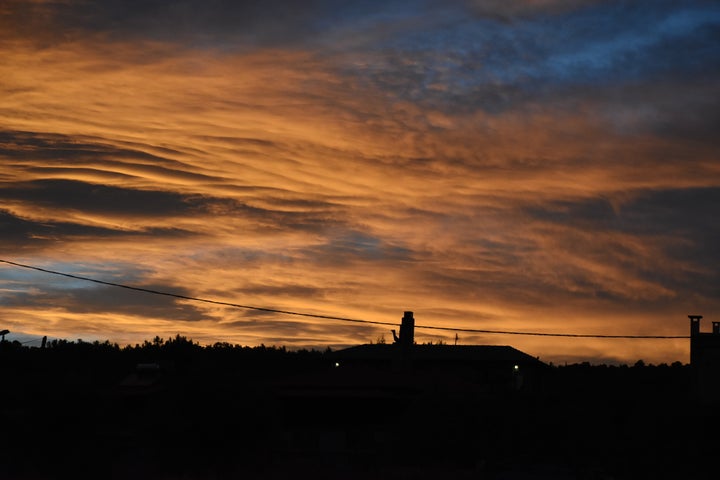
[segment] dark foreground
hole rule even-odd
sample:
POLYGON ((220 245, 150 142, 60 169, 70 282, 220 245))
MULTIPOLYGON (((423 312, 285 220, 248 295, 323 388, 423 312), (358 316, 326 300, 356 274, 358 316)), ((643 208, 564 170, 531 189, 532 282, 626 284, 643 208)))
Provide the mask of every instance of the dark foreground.
POLYGON ((0 479, 96 478, 125 479, 345 478, 392 479, 468 478, 481 479, 717 479, 718 406, 698 401, 693 393, 690 367, 684 365, 615 367, 582 365, 549 368, 540 390, 528 391, 481 386, 433 377, 392 385, 368 382, 367 375, 337 383, 343 373, 333 368, 321 352, 290 353, 279 349, 239 349, 226 346, 202 352, 190 344, 169 347, 156 344, 127 353, 107 345, 88 345, 46 349, 4 348, 0 353, 1 392, 0 401, 0 479))

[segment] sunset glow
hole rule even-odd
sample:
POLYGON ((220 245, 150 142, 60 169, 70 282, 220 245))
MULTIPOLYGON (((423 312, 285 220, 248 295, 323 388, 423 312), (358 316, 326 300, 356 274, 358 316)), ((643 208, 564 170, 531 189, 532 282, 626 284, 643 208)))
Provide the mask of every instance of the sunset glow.
MULTIPOLYGON (((0 10, 0 259, 152 290, 257 307, 398 324, 405 310, 413 311, 418 325, 464 329, 611 335, 688 335, 688 313, 720 321, 720 166, 717 127, 720 110, 720 6, 715 2, 516 1, 266 2, 187 1, 172 7, 164 2, 10 0, 0 10)), ((204 344, 218 342, 332 348, 392 339, 389 326, 293 316, 143 293, 0 264, 0 326, 16 335, 135 343, 180 334, 204 344)), ((572 338, 459 332, 459 344, 509 344, 546 362, 688 362, 689 340, 572 338)), ((416 341, 454 343, 455 331, 417 328, 416 341)))

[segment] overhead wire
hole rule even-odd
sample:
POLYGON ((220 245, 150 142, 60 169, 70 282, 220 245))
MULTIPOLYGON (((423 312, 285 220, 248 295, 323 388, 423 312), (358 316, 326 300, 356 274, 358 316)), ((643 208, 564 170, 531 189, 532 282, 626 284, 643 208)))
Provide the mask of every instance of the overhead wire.
MULTIPOLYGON (((385 322, 334 316, 309 313, 248 305, 184 295, 107 281, 43 268, 7 260, 0 259, 2 263, 18 267, 79 280, 146 293, 171 297, 186 300, 232 307, 280 314, 359 323, 392 326, 397 326, 397 323, 385 322)), ((620 339, 688 339, 687 335, 615 335, 541 332, 496 330, 419 325, 415 325, 415 329, 426 329, 472 333, 536 336, 559 337, 620 339)))

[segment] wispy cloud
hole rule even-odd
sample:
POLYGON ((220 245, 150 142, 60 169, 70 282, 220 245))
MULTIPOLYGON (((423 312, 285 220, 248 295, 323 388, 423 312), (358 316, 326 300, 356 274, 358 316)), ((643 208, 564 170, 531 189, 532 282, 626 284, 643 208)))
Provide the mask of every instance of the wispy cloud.
MULTIPOLYGON (((5 2, 0 9, 0 117, 0 257, 55 269, 83 269, 89 276, 234 303, 378 321, 398 321, 404 310, 414 310, 419 324, 479 329, 616 334, 684 334, 687 313, 714 314, 720 305, 717 289, 718 231, 714 221, 720 177, 717 143, 720 11, 713 2, 468 2, 277 2, 5 2)), ((378 340, 389 328, 311 318, 296 318, 86 284, 62 284, 47 275, 20 276, 14 267, 0 268, 0 297, 13 319, 12 330, 55 336, 91 335, 130 342, 182 332, 202 341, 331 346, 378 340)), ((466 334, 463 342, 509 343, 545 359, 686 360, 687 342, 620 342, 466 334)), ((451 338, 453 333, 418 329, 418 341, 451 338)))

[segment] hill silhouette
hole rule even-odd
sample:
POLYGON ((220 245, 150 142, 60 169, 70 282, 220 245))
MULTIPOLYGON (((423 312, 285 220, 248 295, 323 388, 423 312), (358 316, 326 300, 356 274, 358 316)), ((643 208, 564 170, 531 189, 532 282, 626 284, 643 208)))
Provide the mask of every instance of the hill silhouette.
POLYGON ((7 341, 0 344, 0 421, 4 427, 0 449, 1 479, 41 479, 61 477, 157 479, 284 478, 312 473, 313 478, 589 478, 620 479, 643 478, 714 478, 715 435, 720 424, 716 405, 702 405, 694 398, 691 367, 677 362, 671 365, 593 365, 586 363, 548 367, 540 388, 531 391, 483 388, 458 376, 442 381, 410 370, 395 372, 392 384, 379 390, 381 384, 337 370, 332 350, 291 350, 273 346, 246 347, 224 343, 203 346, 179 335, 123 348, 109 342, 51 341, 42 349, 7 341), (298 395, 287 397, 281 386, 305 386, 298 395), (342 388, 328 380, 346 375, 342 388))

